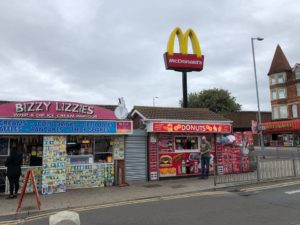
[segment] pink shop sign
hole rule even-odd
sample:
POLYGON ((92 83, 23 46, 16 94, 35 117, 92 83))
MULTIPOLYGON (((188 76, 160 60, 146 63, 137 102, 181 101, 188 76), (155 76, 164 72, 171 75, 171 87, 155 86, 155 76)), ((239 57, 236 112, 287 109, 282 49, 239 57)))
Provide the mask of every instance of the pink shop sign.
POLYGON ((16 102, 10 103, 0 104, 0 118, 27 118, 50 119, 90 119, 113 120, 117 120, 113 111, 105 108, 93 105, 89 105, 80 103, 69 102, 53 101, 30 101, 28 102, 16 102))

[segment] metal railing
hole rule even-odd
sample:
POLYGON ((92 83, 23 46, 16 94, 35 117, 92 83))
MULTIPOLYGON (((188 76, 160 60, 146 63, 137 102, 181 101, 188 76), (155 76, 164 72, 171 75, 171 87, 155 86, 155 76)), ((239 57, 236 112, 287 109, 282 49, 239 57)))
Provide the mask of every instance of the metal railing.
POLYGON ((300 151, 295 151, 277 150, 275 151, 258 151, 252 152, 249 156, 249 161, 231 162, 219 164, 215 164, 214 171, 214 182, 215 186, 219 184, 227 184, 231 186, 242 184, 251 183, 256 183, 264 181, 273 180, 278 180, 290 178, 295 177, 300 177, 300 151))

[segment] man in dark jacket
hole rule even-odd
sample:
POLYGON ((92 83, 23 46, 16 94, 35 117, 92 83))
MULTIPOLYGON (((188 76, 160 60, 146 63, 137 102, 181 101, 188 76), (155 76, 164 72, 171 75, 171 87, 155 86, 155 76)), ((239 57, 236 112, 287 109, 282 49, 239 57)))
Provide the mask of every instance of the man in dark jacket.
POLYGON ((12 150, 10 155, 7 159, 5 163, 5 165, 7 168, 7 175, 9 182, 10 190, 10 194, 8 198, 13 198, 17 197, 17 195, 19 188, 19 179, 21 175, 21 169, 22 159, 22 155, 20 154, 14 149, 15 150, 12 150))

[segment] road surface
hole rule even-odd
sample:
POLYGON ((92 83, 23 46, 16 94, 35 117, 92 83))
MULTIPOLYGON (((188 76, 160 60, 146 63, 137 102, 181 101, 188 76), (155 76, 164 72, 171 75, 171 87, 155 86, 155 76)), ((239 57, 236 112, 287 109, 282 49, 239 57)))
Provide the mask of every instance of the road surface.
MULTIPOLYGON (((182 225, 186 224, 191 225, 233 225, 237 224, 242 225, 300 225, 300 184, 285 187, 275 186, 269 186, 265 188, 260 187, 243 189, 239 192, 227 192, 223 191, 217 192, 205 192, 167 197, 149 199, 97 206, 87 208, 75 209, 79 212, 82 225, 182 225)), ((37 225, 40 224, 48 224, 48 217, 38 219, 30 219, 32 220, 13 224, 37 225)))

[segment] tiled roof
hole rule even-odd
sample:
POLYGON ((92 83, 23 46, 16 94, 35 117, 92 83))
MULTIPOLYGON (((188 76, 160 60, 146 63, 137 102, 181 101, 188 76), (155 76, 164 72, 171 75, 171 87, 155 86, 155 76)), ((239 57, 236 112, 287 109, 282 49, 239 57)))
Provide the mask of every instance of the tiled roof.
MULTIPOLYGON (((251 126, 251 120, 258 121, 257 114, 257 112, 255 111, 242 111, 240 112, 235 112, 228 114, 230 115, 225 116, 233 121, 233 127, 236 128, 250 128, 251 126)), ((272 113, 270 112, 261 112, 261 118, 262 122, 270 122, 272 119, 272 113)))
POLYGON ((268 73, 268 75, 269 75, 281 72, 291 71, 292 69, 287 59, 280 46, 278 44, 272 61, 272 63, 270 69, 268 73))
POLYGON ((138 111, 144 117, 147 119, 158 120, 190 120, 197 121, 195 120, 210 121, 227 121, 229 122, 230 120, 209 110, 210 109, 202 108, 181 108, 161 107, 139 106, 134 106, 134 107, 131 114, 131 116, 134 111, 138 111))

